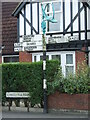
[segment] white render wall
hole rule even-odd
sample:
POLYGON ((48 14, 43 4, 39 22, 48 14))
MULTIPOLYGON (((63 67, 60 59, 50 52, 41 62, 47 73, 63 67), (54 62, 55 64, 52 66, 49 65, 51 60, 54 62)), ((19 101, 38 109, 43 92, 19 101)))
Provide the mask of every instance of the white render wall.
MULTIPOLYGON (((30 4, 27 4, 26 7, 26 17, 29 21, 30 23, 31 21, 30 15, 31 17, 30 12, 30 4)), ((27 22, 26 23, 26 35, 30 35, 31 31, 31 28, 27 22)))

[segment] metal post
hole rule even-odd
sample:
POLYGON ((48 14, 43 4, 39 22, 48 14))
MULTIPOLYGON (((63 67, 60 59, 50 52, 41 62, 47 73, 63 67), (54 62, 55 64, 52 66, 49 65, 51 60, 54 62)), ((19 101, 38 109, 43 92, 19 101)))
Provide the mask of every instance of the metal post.
POLYGON ((42 37, 43 41, 43 83, 44 97, 44 111, 42 112, 47 113, 48 112, 47 107, 47 87, 46 80, 47 82, 46 77, 46 48, 45 35, 43 33, 42 37))
POLYGON ((86 58, 86 62, 88 66, 88 48, 87 35, 87 8, 84 4, 84 8, 85 18, 85 46, 86 58))
POLYGON ((50 4, 46 4, 44 8, 43 4, 41 4, 42 12, 42 20, 41 25, 43 33, 42 35, 43 47, 43 83, 44 97, 44 111, 42 112, 47 113, 48 113, 48 109, 47 100, 47 86, 46 73, 46 43, 45 39, 46 25, 46 21, 53 22, 51 23, 56 23, 57 22, 54 18, 54 12, 55 14, 54 9, 53 3, 52 6, 53 12, 53 16, 50 16, 46 15, 45 11, 47 6, 50 4))

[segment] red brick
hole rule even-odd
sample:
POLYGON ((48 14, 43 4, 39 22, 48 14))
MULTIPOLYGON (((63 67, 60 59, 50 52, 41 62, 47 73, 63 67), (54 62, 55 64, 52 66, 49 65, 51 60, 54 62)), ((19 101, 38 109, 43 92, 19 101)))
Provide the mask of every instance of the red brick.
POLYGON ((19 52, 19 62, 32 62, 32 54, 31 54, 27 52, 19 52))
MULTIPOLYGON (((79 110, 88 110, 88 102, 89 102, 88 98, 88 94, 74 94, 72 95, 68 94, 64 94, 57 92, 56 93, 49 96, 48 97, 48 109, 58 109, 56 110, 60 109, 64 109, 79 110)), ((90 98, 90 93, 89 96, 90 98)))
MULTIPOLYGON (((75 55, 76 63, 76 70, 79 63, 80 64, 81 64, 86 61, 85 54, 85 52, 77 51, 75 52, 76 54, 75 53, 76 57, 75 55)), ((85 50, 85 48, 81 49, 84 50, 85 50)))

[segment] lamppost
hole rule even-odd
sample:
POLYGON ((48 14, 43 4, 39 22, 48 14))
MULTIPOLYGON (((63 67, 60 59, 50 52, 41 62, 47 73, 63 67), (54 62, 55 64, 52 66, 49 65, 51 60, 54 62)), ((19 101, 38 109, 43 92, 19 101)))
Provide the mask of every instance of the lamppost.
POLYGON ((44 8, 43 4, 41 4, 42 12, 42 20, 41 25, 43 34, 42 35, 43 49, 43 83, 44 97, 44 111, 42 112, 47 113, 48 112, 47 105, 47 86, 46 73, 46 43, 45 39, 46 27, 46 21, 53 22, 51 23, 55 23, 58 21, 54 19, 54 15, 55 15, 53 3, 52 4, 48 3, 47 3, 44 8), (45 12, 46 8, 50 5, 52 6, 53 15, 52 16, 48 16, 45 12))

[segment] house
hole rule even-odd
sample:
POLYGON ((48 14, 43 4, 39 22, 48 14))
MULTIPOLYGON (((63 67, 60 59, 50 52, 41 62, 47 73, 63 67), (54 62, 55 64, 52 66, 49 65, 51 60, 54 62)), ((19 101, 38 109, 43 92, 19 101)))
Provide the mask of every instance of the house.
MULTIPOLYGON (((50 3, 50 5, 47 5, 46 13, 49 17, 53 14, 52 5, 52 1, 54 6, 55 12, 55 19, 59 22, 55 23, 51 23, 47 21, 46 24, 46 38, 47 46, 46 44, 47 50, 47 59, 51 60, 52 59, 59 59, 61 63, 63 75, 67 75, 69 71, 70 72, 74 73, 76 71, 78 62, 82 62, 86 59, 87 64, 90 65, 90 23, 89 25, 90 17, 90 8, 89 3, 85 2, 81 2, 74 0, 71 3, 69 0, 65 1, 61 0, 55 0, 45 2, 47 1, 42 2, 42 4, 50 3)), ((14 50, 18 52, 19 50, 19 61, 22 62, 36 62, 42 60, 43 55, 42 50, 41 44, 42 38, 42 33, 41 24, 42 18, 41 2, 21 2, 16 8, 13 12, 12 15, 17 18, 17 26, 18 40, 14 45, 14 50)))
POLYGON ((3 37, 1 38, 0 39, 1 43, 0 48, 2 50, 1 52, 0 63, 3 62, 1 63, 12 62, 18 62, 19 60, 19 53, 14 52, 14 42, 17 42, 17 19, 13 17, 12 16, 12 12, 18 4, 17 2, 0 2, 0 11, 3 11, 1 12, 0 13, 3 13, 1 14, 0 15, 0 17, 2 17, 0 20, 2 20, 1 25, 3 26, 0 26, 1 29, 2 27, 2 35, 0 37, 3 37))

